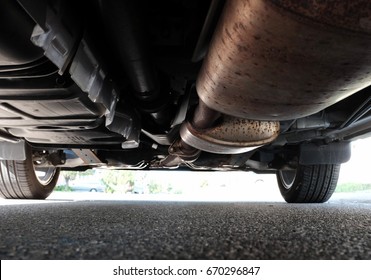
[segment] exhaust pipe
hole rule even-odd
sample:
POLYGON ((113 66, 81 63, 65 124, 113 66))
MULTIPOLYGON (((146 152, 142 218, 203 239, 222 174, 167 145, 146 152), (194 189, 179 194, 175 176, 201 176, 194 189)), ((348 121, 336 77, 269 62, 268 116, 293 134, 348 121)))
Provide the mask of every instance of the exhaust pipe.
POLYGON ((275 0, 227 0, 196 82, 196 87, 200 102, 191 121, 183 124, 180 131, 181 140, 169 149, 170 155, 185 159, 188 151, 202 150, 214 153, 231 154, 244 152, 272 142, 279 134, 279 121, 301 118, 318 112, 360 90, 371 84, 371 2, 367 0, 339 0, 317 3, 317 1, 275 0), (184 147, 188 149, 175 149, 176 153, 171 153, 174 147, 184 147))

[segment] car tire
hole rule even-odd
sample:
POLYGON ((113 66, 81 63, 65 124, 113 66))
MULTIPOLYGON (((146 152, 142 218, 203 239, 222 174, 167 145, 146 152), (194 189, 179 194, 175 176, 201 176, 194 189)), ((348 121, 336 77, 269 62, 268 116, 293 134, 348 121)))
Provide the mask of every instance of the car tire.
POLYGON ((13 199, 44 199, 50 195, 56 185, 60 173, 60 169, 55 167, 37 167, 32 160, 32 153, 31 148, 27 146, 26 151, 27 157, 25 161, 13 160, 0 160, 0 196, 4 198, 13 199))
POLYGON ((317 165, 300 165, 294 170, 279 170, 276 175, 281 194, 285 201, 289 203, 322 203, 329 200, 336 188, 340 170, 340 164, 333 164, 323 165, 319 164, 317 165))

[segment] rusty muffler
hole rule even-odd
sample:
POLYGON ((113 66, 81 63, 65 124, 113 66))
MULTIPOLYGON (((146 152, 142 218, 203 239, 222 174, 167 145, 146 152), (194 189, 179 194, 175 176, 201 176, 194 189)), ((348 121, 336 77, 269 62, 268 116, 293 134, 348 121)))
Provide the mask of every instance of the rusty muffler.
POLYGON ((181 138, 180 142, 197 149, 215 153, 241 153, 272 142, 279 135, 279 121, 300 118, 316 113, 371 84, 371 1, 367 0, 300 1, 292 0, 227 0, 196 83, 196 88, 200 99, 200 103, 192 120, 184 124, 180 131, 181 138), (215 116, 221 115, 217 121, 215 116))
POLYGON ((370 85, 371 81, 371 1, 367 0, 300 1, 294 0, 227 0, 224 9, 211 43, 209 50, 198 77, 196 86, 199 97, 209 108, 228 115, 255 120, 282 120, 295 119, 313 114, 370 85))

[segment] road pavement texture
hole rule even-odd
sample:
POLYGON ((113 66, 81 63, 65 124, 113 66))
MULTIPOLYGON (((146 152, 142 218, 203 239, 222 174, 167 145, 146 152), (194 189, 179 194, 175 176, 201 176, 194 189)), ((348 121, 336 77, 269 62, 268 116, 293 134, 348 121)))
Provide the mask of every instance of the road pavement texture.
POLYGON ((0 206, 0 259, 7 259, 371 259, 371 204, 361 203, 328 203, 320 205, 291 205, 279 202, 266 203, 242 202, 181 202, 147 201, 74 201, 70 202, 57 201, 49 203, 4 205, 0 206))

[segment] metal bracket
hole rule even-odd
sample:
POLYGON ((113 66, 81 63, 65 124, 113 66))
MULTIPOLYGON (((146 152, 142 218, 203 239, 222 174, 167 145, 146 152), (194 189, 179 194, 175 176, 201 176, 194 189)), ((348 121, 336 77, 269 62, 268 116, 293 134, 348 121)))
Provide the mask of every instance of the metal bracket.
POLYGON ((85 164, 99 165, 103 164, 101 160, 97 157, 95 153, 89 149, 72 149, 73 152, 81 159, 82 159, 85 164))

